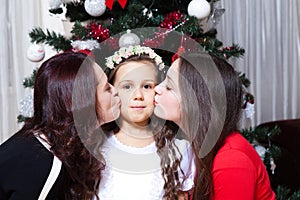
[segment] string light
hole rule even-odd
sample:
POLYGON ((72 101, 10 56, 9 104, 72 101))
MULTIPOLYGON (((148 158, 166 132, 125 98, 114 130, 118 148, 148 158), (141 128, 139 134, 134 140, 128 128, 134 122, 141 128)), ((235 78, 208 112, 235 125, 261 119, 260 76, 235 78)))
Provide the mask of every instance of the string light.
MULTIPOLYGON (((153 38, 148 40, 149 41, 147 42, 152 41, 158 38, 168 34, 173 31, 182 26, 190 19, 188 18, 186 18, 185 21, 182 22, 178 24, 173 28, 157 35, 153 38)), ((146 42, 142 43, 145 44, 145 43, 146 42)))

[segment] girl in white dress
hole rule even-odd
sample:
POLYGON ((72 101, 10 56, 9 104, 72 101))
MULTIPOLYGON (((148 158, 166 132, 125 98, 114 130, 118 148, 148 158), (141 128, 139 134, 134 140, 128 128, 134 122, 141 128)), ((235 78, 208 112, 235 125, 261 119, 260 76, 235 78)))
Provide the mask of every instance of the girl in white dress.
POLYGON ((159 75, 164 71, 164 65, 160 56, 155 53, 151 48, 142 46, 131 46, 129 47, 123 47, 106 59, 106 71, 110 81, 116 88, 121 101, 121 110, 120 117, 108 128, 109 132, 107 140, 102 148, 103 155, 106 162, 105 168, 102 174, 98 196, 103 200, 144 200, 177 199, 187 199, 188 193, 193 187, 193 181, 195 173, 195 166, 192 152, 188 141, 181 139, 175 139, 175 134, 165 135, 160 135, 160 129, 165 122, 159 120, 153 115, 154 105, 154 88, 157 84, 159 80, 159 75))

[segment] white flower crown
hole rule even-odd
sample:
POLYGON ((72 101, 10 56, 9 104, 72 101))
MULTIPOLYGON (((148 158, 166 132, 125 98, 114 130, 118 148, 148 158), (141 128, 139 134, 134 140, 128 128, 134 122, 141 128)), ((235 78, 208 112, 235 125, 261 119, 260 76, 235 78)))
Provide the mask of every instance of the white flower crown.
POLYGON ((163 70, 165 66, 160 56, 154 52, 154 50, 150 48, 145 46, 135 45, 136 46, 122 47, 111 56, 107 58, 106 57, 106 61, 105 65, 110 69, 115 69, 115 65, 116 65, 120 64, 123 58, 127 59, 128 58, 131 56, 136 55, 145 55, 143 54, 149 55, 150 58, 154 60, 157 65, 159 70, 161 71, 163 70))

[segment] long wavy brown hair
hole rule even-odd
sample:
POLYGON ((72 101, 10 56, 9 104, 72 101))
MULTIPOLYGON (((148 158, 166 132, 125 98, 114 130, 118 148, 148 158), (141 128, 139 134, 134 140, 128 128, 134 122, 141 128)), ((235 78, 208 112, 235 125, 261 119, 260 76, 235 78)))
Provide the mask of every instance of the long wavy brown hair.
POLYGON ((104 167, 105 163, 100 153, 94 154, 102 143, 104 138, 101 134, 95 108, 95 96, 98 79, 95 75, 94 68, 95 62, 83 53, 62 53, 54 56, 43 63, 39 69, 35 79, 34 90, 34 116, 27 121, 21 131, 24 135, 43 134, 51 147, 51 152, 61 160, 67 172, 65 179, 64 190, 66 199, 75 200, 93 199, 93 195, 98 198, 97 193, 101 176, 101 171, 104 167))
MULTIPOLYGON (((155 142, 157 147, 157 152, 160 157, 161 161, 162 177, 164 180, 164 199, 168 200, 172 200, 176 199, 181 186, 178 175, 178 171, 180 168, 181 155, 179 150, 175 143, 175 136, 178 130, 178 126, 170 121, 166 121, 157 117, 153 114, 150 118, 149 123, 149 128, 153 131, 154 137, 155 142), (169 124, 168 126, 164 126, 165 123, 169 124), (180 155, 180 157, 177 156, 180 155)), ((157 81, 161 82, 165 77, 164 73, 159 71, 155 61, 145 54, 140 55, 134 55, 122 60, 119 65, 118 64, 114 70, 108 70, 109 83, 114 84, 115 76, 119 68, 126 63, 133 61, 144 62, 150 62, 156 67, 157 71, 157 81)), ((120 129, 115 121, 102 127, 107 131, 112 131, 116 134, 120 129)))
MULTIPOLYGON (((178 199, 178 196, 181 189, 182 184, 179 179, 179 170, 183 176, 185 175, 183 171, 180 166, 180 163, 182 159, 181 153, 179 149, 175 143, 175 139, 179 134, 180 130, 178 126, 174 122, 170 121, 166 121, 166 122, 162 129, 157 132, 154 137, 156 144, 157 148, 157 152, 160 157, 161 161, 162 175, 164 179, 164 199, 169 200, 174 200, 178 199)), ((183 182, 186 181, 184 177, 183 182)))
POLYGON ((238 75, 234 69, 229 63, 222 59, 205 53, 187 54, 181 56, 179 67, 179 85, 182 96, 182 121, 186 136, 190 139, 195 156, 195 160, 197 168, 197 173, 195 179, 195 185, 193 199, 198 200, 210 200, 213 196, 214 187, 211 173, 214 158, 226 139, 232 132, 236 130, 239 122, 242 103, 242 85, 238 75))

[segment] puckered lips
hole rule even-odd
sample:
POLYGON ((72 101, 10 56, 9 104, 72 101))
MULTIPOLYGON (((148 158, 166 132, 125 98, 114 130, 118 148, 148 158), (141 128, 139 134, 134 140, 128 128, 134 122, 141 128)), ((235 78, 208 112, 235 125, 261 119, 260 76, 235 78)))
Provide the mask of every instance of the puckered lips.
POLYGON ((158 101, 158 95, 155 95, 153 103, 155 104, 153 105, 157 105, 158 104, 157 99, 158 101))

